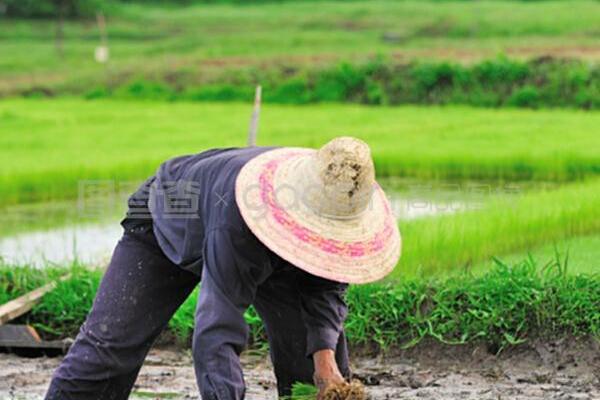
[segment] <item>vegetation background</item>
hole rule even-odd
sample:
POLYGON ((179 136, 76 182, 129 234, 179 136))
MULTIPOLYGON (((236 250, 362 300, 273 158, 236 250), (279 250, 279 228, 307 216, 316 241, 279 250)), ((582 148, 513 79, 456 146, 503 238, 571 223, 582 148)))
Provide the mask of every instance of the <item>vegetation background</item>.
MULTIPOLYGON (((70 264, 34 266, 10 260, 2 245, 18 235, 90 222, 51 213, 57 206, 76 209, 81 180, 136 183, 152 173, 163 159, 212 147, 244 145, 255 84, 262 84, 264 95, 259 144, 317 146, 336 135, 353 134, 370 142, 379 175, 399 198, 407 195, 408 181, 427 187, 453 185, 459 202, 467 202, 467 187, 513 187, 511 195, 488 191, 480 205, 399 221, 404 240, 403 257, 389 281, 349 290, 351 311, 347 326, 353 346, 409 346, 428 336, 447 343, 485 342, 495 351, 541 336, 600 335, 600 117, 600 2, 591 0, 512 1, 508 0, 236 1, 198 1, 0 0, 0 201, 0 257, 0 304, 70 270, 73 276, 22 318, 50 338, 73 335, 89 309, 105 263, 84 266, 76 256, 70 264), (30 216, 8 223, 11 214, 30 216)), ((194 295, 172 319, 167 336, 185 344, 193 327, 194 295)), ((255 346, 265 342, 258 317, 250 310, 247 314, 255 346)))

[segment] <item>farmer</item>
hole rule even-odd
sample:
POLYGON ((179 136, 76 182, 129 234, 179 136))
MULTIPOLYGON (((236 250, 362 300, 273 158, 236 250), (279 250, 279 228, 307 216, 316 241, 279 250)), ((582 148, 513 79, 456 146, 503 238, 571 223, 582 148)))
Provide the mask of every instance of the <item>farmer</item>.
POLYGON ((244 319, 244 311, 252 304, 265 323, 280 396, 289 395, 294 382, 314 382, 322 392, 327 385, 341 383, 350 375, 343 325, 347 310, 343 297, 348 283, 364 283, 380 279, 391 271, 400 256, 400 236, 387 199, 374 179, 374 169, 368 146, 357 139, 341 137, 333 140, 317 151, 303 148, 270 148, 260 147, 217 149, 169 160, 130 197, 127 216, 122 222, 124 234, 115 250, 90 312, 67 356, 55 372, 46 399, 124 399, 128 397, 147 352, 177 309, 201 281, 192 346, 197 383, 203 399, 243 399, 245 388, 239 356, 247 341, 248 329, 244 319))

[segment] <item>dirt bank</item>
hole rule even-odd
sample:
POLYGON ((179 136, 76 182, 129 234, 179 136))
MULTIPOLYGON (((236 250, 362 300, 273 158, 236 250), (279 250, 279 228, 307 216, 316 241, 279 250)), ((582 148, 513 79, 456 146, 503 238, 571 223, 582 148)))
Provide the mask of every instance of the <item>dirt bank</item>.
MULTIPOLYGON (((578 340, 567 340, 530 344, 507 350, 498 356, 492 355, 484 346, 445 346, 434 343, 424 343, 413 349, 388 355, 371 357, 364 355, 354 356, 354 369, 356 376, 367 385, 368 392, 373 399, 424 399, 428 400, 449 399, 518 399, 522 400, 545 399, 580 399, 595 400, 600 399, 600 345, 597 339, 578 340)), ((166 398, 187 399, 198 398, 191 358, 188 350, 164 349, 153 349, 146 361, 135 386, 134 398, 166 398)), ((38 399, 42 397, 52 371, 60 361, 60 357, 29 359, 7 354, 0 354, 0 399, 38 399)), ((264 355, 247 353, 242 357, 249 390, 247 398, 253 400, 276 399, 275 382, 268 360, 264 355)))

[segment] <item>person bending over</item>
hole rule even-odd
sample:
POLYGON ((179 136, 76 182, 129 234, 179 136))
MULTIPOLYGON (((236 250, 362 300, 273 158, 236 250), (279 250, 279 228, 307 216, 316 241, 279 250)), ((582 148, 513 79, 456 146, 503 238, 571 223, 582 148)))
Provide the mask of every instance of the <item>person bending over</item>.
POLYGON ((122 222, 124 233, 115 249, 89 314, 69 352, 54 373, 45 399, 126 399, 131 391, 146 354, 173 314, 196 286, 200 284, 192 348, 197 383, 203 399, 235 400, 244 398, 245 386, 239 356, 249 338, 244 313, 250 305, 254 306, 265 325, 280 396, 289 395, 294 382, 316 383, 322 393, 328 385, 344 382, 350 375, 343 325, 347 312, 344 296, 349 283, 364 283, 381 279, 393 269, 400 255, 400 235, 387 198, 376 182, 370 151, 365 142, 349 137, 338 137, 319 149, 258 147, 215 149, 166 161, 129 199, 127 215, 122 222))

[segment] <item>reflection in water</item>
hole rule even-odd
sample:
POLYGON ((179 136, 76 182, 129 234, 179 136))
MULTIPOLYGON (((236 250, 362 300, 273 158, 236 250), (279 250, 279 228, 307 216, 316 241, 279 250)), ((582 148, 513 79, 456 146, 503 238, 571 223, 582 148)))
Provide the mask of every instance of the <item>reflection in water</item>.
POLYGON ((23 233, 0 240, 0 253, 5 261, 12 264, 29 264, 39 266, 51 264, 64 265, 76 260, 86 264, 100 264, 108 260, 111 253, 122 233, 122 228, 117 222, 91 225, 73 226, 49 230, 23 233))
POLYGON ((457 201, 439 202, 425 199, 408 199, 396 197, 391 197, 390 200, 394 214, 399 221, 403 221, 410 220, 422 217, 437 215, 455 213, 453 212, 463 211, 480 207, 480 204, 457 201))
MULTIPOLYGON (((0 213, 0 258, 10 263, 28 263, 41 266, 51 263, 64 264, 76 259, 85 264, 105 265, 122 233, 119 222, 125 211, 126 195, 122 193, 106 197, 95 196, 92 203, 86 198, 75 201, 12 206, 2 209, 0 213)), ((492 197, 514 196, 537 187, 526 183, 512 184, 490 184, 478 182, 449 183, 441 182, 424 182, 416 180, 398 179, 387 179, 380 182, 390 197, 394 213, 400 221, 405 221, 437 215, 447 214, 480 208, 484 204, 492 197)))
MULTIPOLYGON (((43 230, 37 230, 10 235, 0 239, 0 254, 6 262, 18 264, 29 264, 40 266, 51 264, 66 264, 76 259, 85 264, 101 265, 106 263, 114 247, 122 234, 122 229, 117 219, 111 217, 101 222, 69 225, 65 227, 43 230)), ((399 220, 408 220, 421 217, 456 212, 469 208, 468 203, 455 201, 449 202, 437 202, 426 199, 413 199, 409 200, 396 196, 392 196, 391 201, 394 212, 399 220)))

